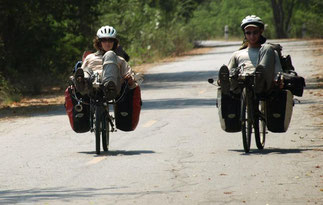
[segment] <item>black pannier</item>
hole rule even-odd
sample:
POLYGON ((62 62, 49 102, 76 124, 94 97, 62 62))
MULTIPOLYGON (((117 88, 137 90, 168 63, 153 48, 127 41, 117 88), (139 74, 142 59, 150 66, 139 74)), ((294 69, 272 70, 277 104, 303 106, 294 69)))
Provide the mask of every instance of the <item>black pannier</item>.
POLYGON ((288 90, 283 90, 281 91, 272 93, 266 100, 267 123, 267 127, 269 131, 274 132, 286 132, 289 126, 291 120, 294 102, 293 101, 293 97, 292 93, 288 90))
POLYGON ((297 74, 293 65, 292 66, 292 61, 290 55, 284 56, 282 54, 282 45, 278 44, 269 43, 273 49, 277 52, 279 57, 283 72, 284 73, 278 73, 277 79, 283 79, 284 85, 284 89, 291 90, 292 94, 297 96, 302 97, 304 88, 306 86, 305 83, 305 79, 302 77, 297 75, 297 74))
POLYGON ((221 93, 221 88, 218 88, 217 97, 217 103, 218 111, 221 127, 224 131, 229 132, 240 132, 241 130, 241 124, 240 120, 241 110, 241 102, 240 98, 235 98, 230 95, 225 95, 221 93))
POLYGON ((76 92, 73 86, 69 86, 65 91, 65 104, 64 104, 69 120, 72 129, 77 133, 81 133, 88 132, 90 129, 90 105, 87 103, 83 103, 79 104, 76 98, 81 98, 81 97, 84 99, 81 99, 85 102, 90 100, 84 98, 87 98, 80 95, 80 94, 76 92))
POLYGON ((305 80, 303 77, 299 76, 298 76, 296 72, 293 72, 289 73, 281 73, 281 74, 283 77, 284 89, 290 90, 292 93, 292 94, 297 96, 302 97, 304 88, 306 86, 305 84, 305 80))

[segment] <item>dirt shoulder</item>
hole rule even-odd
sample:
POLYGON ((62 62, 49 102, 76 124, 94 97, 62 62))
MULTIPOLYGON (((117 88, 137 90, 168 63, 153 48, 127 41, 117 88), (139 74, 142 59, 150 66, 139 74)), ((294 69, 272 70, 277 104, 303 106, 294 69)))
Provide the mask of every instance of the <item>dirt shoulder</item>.
MULTIPOLYGON (((64 98, 64 90, 57 90, 52 93, 39 95, 37 96, 25 97, 19 102, 15 102, 9 105, 4 106, 0 104, 0 120, 7 120, 15 118, 23 117, 27 117, 35 114, 44 113, 64 106, 65 99, 64 98)), ((159 65, 163 63, 172 62, 189 56, 200 55, 206 53, 213 48, 197 48, 190 51, 184 53, 178 56, 174 56, 166 58, 154 63, 143 64, 132 68, 136 72, 144 74, 149 68, 159 65)))
POLYGON ((323 59, 323 40, 314 40, 316 41, 312 41, 313 49, 312 53, 313 59, 311 73, 306 76, 306 85, 305 94, 309 94, 310 98, 313 99, 312 103, 309 110, 312 116, 318 119, 315 124, 319 125, 321 128, 323 125, 323 63, 322 65, 323 59))

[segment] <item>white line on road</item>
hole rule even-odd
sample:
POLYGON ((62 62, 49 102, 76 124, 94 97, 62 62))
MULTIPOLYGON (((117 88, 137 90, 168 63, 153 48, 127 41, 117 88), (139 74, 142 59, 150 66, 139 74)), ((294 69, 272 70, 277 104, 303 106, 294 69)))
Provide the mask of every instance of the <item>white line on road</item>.
POLYGON ((156 120, 151 120, 147 122, 142 126, 145 127, 146 127, 146 128, 151 126, 157 122, 156 120))
POLYGON ((90 165, 95 164, 107 158, 106 156, 99 156, 101 157, 96 157, 88 162, 87 161, 86 165, 90 165))

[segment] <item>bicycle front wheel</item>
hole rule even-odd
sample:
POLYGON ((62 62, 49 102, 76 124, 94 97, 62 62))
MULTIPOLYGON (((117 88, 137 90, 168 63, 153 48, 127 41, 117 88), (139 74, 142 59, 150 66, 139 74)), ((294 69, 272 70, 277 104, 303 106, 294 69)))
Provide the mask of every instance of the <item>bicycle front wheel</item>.
POLYGON ((103 149, 104 151, 108 151, 109 145, 109 113, 106 111, 105 111, 102 118, 103 119, 102 122, 102 143, 103 149))
POLYGON ((100 106, 96 106, 95 115, 95 142, 96 154, 100 155, 100 138, 102 127, 102 107, 100 106))
POLYGON ((259 111, 260 113, 255 121, 256 122, 255 127, 255 138, 256 144, 258 149, 263 149, 265 145, 266 131, 266 124, 265 115, 266 117, 265 108, 265 102, 263 101, 262 100, 259 104, 259 111))
POLYGON ((252 120, 251 116, 252 112, 251 111, 250 102, 246 88, 243 88, 243 90, 241 96, 241 119, 242 137, 243 145, 245 153, 248 153, 250 150, 251 139, 252 129, 252 120))

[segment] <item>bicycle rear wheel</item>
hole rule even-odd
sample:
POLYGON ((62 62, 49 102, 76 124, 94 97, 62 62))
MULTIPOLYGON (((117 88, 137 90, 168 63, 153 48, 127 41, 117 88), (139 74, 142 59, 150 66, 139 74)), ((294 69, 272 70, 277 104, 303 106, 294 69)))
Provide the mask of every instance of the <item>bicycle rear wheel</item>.
POLYGON ((256 144, 258 149, 263 149, 265 145, 266 131, 266 122, 264 118, 266 116, 265 109, 265 103, 264 101, 260 101, 259 106, 258 105, 260 113, 255 121, 255 138, 256 144))
POLYGON ((252 113, 250 107, 250 101, 248 98, 248 94, 246 88, 243 88, 243 89, 241 97, 241 121, 242 135, 243 145, 245 153, 248 153, 250 150, 251 139, 252 129, 252 122, 251 115, 252 113))
POLYGON ((100 106, 96 106, 95 115, 95 142, 96 154, 100 155, 100 138, 102 127, 102 107, 100 106))
POLYGON ((104 151, 108 151, 109 145, 109 113, 106 111, 105 110, 102 118, 103 119, 102 122, 102 143, 103 149, 104 151))

